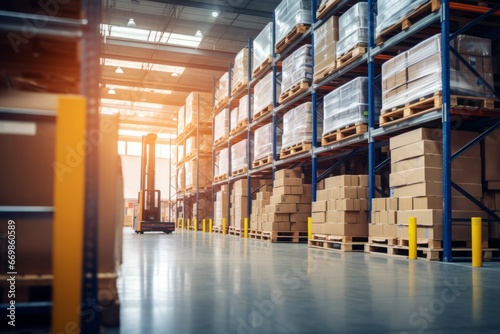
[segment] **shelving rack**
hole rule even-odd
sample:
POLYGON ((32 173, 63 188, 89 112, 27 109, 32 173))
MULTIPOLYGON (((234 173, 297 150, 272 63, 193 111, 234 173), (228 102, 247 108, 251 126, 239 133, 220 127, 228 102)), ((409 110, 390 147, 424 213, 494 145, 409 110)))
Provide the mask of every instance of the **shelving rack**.
MULTIPOLYGON (((99 130, 98 112, 101 38, 99 28, 101 13, 100 2, 84 0, 58 6, 56 12, 51 15, 32 14, 40 9, 22 5, 14 6, 18 11, 0 11, 0 31, 13 38, 12 49, 4 50, 2 54, 3 60, 20 63, 44 76, 44 66, 52 66, 52 71, 60 70, 64 73, 70 73, 72 87, 55 86, 50 88, 52 93, 61 94, 71 93, 78 94, 85 98, 84 115, 87 133, 92 133, 99 130), (60 44, 59 49, 53 50, 52 55, 64 60, 60 62, 45 57, 46 63, 39 64, 37 59, 30 60, 29 49, 35 42, 57 40, 60 44), (79 70, 70 69, 67 64, 72 62, 62 50, 67 47, 67 51, 74 50, 80 66, 79 70), (28 28, 33 22, 43 22, 43 25, 35 23, 35 33, 28 28), (34 64, 25 64, 32 61, 34 64)), ((79 293, 71 289, 74 285, 63 287, 60 282, 75 280, 69 270, 57 270, 58 280, 53 280, 53 302, 36 302, 16 303, 17 315, 30 314, 46 315, 52 312, 52 332, 64 331, 65 325, 76 317, 81 318, 74 324, 80 326, 82 333, 94 333, 99 331, 101 318, 98 314, 91 318, 83 318, 84 314, 95 313, 94 304, 90 305, 87 301, 97 301, 97 226, 98 204, 97 200, 98 188, 98 151, 91 148, 85 153, 84 194, 80 194, 84 199, 83 226, 83 234, 75 236, 83 246, 80 251, 67 256, 67 260, 83 257, 80 280, 81 289, 79 293), (65 307, 73 312, 69 318, 61 311, 65 307), (73 310, 81 308, 81 313, 73 310)), ((22 110, 18 108, 3 108, 0 112, 2 119, 45 120, 52 123, 57 116, 56 112, 33 108, 28 110, 22 110)), ((1 206, 0 215, 7 218, 17 216, 54 218, 54 207, 31 207, 21 206, 9 207, 1 206)), ((54 244, 54 248, 61 248, 61 244, 54 244)), ((53 267, 64 265, 56 262, 53 267)), ((55 237, 54 242, 62 242, 55 237)))
MULTIPOLYGON (((443 261, 451 262, 451 223, 457 219, 452 219, 451 200, 451 188, 456 189, 475 203, 495 221, 500 221, 497 215, 482 204, 476 201, 462 189, 451 181, 451 161, 473 145, 478 143, 494 130, 500 127, 500 117, 490 113, 483 116, 472 116, 474 122, 468 124, 467 129, 480 129, 481 133, 477 138, 453 155, 451 153, 451 116, 459 113, 450 106, 450 81, 449 77, 450 53, 458 54, 449 44, 450 40, 483 22, 493 15, 500 15, 500 5, 496 4, 489 7, 480 7, 472 1, 465 3, 457 3, 447 0, 430 0, 434 6, 439 5, 439 10, 430 12, 416 21, 407 29, 395 33, 380 45, 375 45, 375 24, 377 0, 368 0, 369 14, 369 36, 367 52, 355 60, 312 85, 309 89, 281 105, 277 104, 276 87, 277 70, 282 61, 302 44, 309 40, 314 49, 314 32, 332 16, 341 14, 361 0, 338 0, 334 6, 318 20, 316 19, 317 0, 311 0, 312 16, 313 25, 278 56, 273 50, 273 61, 254 78, 249 73, 248 94, 252 92, 254 85, 268 73, 273 72, 273 111, 253 122, 249 114, 249 124, 246 128, 250 150, 251 146, 252 132, 261 126, 273 122, 273 163, 253 169, 250 163, 247 175, 249 182, 252 177, 274 177, 275 169, 300 165, 310 167, 312 171, 313 201, 316 200, 317 183, 359 153, 368 159, 367 173, 369 177, 369 209, 371 213, 371 202, 377 193, 388 196, 386 192, 375 186, 375 175, 381 172, 389 164, 390 158, 381 155, 380 148, 385 145, 390 137, 423 126, 442 128, 443 137, 443 227, 443 261), (380 127, 376 118, 375 96, 380 88, 380 65, 395 56, 398 50, 406 50, 423 40, 436 34, 441 31, 442 62, 443 104, 442 110, 433 111, 404 120, 392 125, 380 127), (317 146, 317 103, 326 93, 360 75, 368 76, 368 132, 325 146, 317 146), (313 130, 311 150, 285 159, 278 159, 276 132, 279 118, 294 105, 310 99, 313 107, 313 130), (467 15, 461 18, 466 24, 458 29, 451 29, 450 10, 454 13, 468 11, 467 15), (319 164, 331 163, 324 171, 319 172, 319 164)), ((489 35, 481 37, 497 39, 500 34, 500 25, 489 20, 489 35)), ((252 68, 250 51, 249 58, 249 72, 252 68)), ((273 17, 273 31, 275 32, 276 19, 273 17)), ((248 45, 251 52, 253 46, 250 38, 248 45)), ((499 93, 492 90, 496 98, 500 99, 499 93)), ((273 49, 276 41, 274 33, 273 38, 273 49)), ((252 192, 249 188, 248 195, 250 200, 252 192)), ((249 199, 249 213, 251 208, 249 199)), ((477 78, 485 84, 484 80, 477 78)))

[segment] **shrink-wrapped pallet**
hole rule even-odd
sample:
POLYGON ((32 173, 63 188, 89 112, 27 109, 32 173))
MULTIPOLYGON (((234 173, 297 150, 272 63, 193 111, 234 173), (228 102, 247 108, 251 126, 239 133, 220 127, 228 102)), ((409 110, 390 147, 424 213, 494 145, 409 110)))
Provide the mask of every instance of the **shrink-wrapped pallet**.
POLYGON ((252 71, 255 72, 268 58, 272 57, 273 51, 273 23, 269 22, 266 26, 253 41, 253 67, 252 71))
POLYGON ((312 48, 310 44, 306 44, 298 49, 289 56, 283 61, 282 70, 282 81, 281 88, 284 93, 298 83, 305 81, 310 82, 312 79, 312 48))
MULTIPOLYGON (((261 127, 255 131, 254 138, 254 161, 273 155, 273 123, 269 123, 261 127)), ((277 143, 276 151, 279 152, 281 148, 282 131, 277 127, 276 130, 277 131, 276 138, 277 143)))
MULTIPOLYGON (((254 117, 255 113, 259 113, 266 109, 273 106, 273 73, 271 72, 265 76, 256 84, 254 89, 253 108, 252 117, 254 117)), ((281 76, 278 72, 276 80, 276 96, 279 96, 281 93, 281 76)))
POLYGON ((352 7, 339 18, 339 41, 337 44, 336 56, 339 57, 345 54, 358 45, 367 45, 368 41, 368 3, 360 2, 352 7))
POLYGON ((224 138, 228 138, 229 132, 229 111, 226 107, 216 115, 214 121, 214 143, 215 143, 224 138))
POLYGON ((298 24, 306 24, 310 25, 312 20, 311 13, 311 0, 284 0, 275 8, 276 43, 278 43, 284 39, 298 24))

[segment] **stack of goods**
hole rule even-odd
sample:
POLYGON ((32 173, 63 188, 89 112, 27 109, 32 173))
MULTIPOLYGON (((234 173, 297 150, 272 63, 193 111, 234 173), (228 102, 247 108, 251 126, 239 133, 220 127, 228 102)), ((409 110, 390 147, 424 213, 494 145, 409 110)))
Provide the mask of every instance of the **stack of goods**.
POLYGON ((315 61, 314 72, 314 81, 317 82, 323 78, 322 74, 326 71, 335 69, 336 59, 336 46, 339 39, 338 18, 337 16, 333 16, 329 19, 314 32, 314 57, 315 61))
MULTIPOLYGON (((274 13, 275 19, 275 26, 276 46, 281 45, 289 33, 295 29, 297 25, 309 25, 312 23, 311 6, 311 0, 283 0, 276 8, 274 13)), ((278 54, 282 50, 277 50, 278 54)))
POLYGON ((178 135, 182 134, 184 130, 185 124, 185 106, 183 106, 179 109, 177 119, 177 131, 178 135))
POLYGON ((310 44, 306 44, 298 49, 289 56, 283 61, 282 68, 282 81, 281 88, 283 92, 280 97, 280 101, 283 94, 299 83, 304 82, 310 82, 312 79, 312 48, 310 44))
POLYGON ((219 178, 223 179, 228 177, 229 169, 229 151, 227 147, 221 150, 220 150, 216 156, 216 163, 214 176, 216 179, 219 178))
MULTIPOLYGON (((484 160, 485 178, 487 189, 484 198, 484 204, 491 210, 495 211, 498 216, 500 216, 500 171, 498 167, 500 164, 500 155, 497 153, 500 152, 500 130, 497 129, 485 138, 485 149, 484 160)), ((489 222, 489 232, 488 232, 490 240, 494 239, 497 245, 500 237, 499 228, 499 222, 489 222)))
MULTIPOLYGON (((337 236, 360 237, 368 237, 368 175, 341 175, 330 177, 324 180, 324 189, 317 190, 316 202, 312 202, 312 232, 316 234, 325 234, 337 236)), ((377 178, 377 184, 381 180, 377 178)))
POLYGON ((229 87, 229 72, 225 72, 220 78, 215 93, 215 106, 218 107, 222 105, 223 103, 227 103, 228 97, 229 91, 228 93, 229 87))
POLYGON ((185 112, 185 127, 187 128, 190 126, 196 126, 200 123, 206 124, 207 123, 212 123, 212 95, 208 93, 196 92, 191 92, 186 99, 185 112))
MULTIPOLYGON (((443 199, 442 190, 442 144, 440 134, 440 130, 420 128, 395 137, 390 139, 391 165, 390 183, 392 197, 398 198, 397 227, 397 237, 401 239, 407 239, 407 233, 408 217, 417 217, 417 238, 439 241, 442 240, 443 199)), ((481 171, 482 165, 479 145, 468 150, 452 162, 452 180, 480 202, 483 194, 481 179, 481 171)), ((452 190, 452 202, 453 218, 469 219, 473 217, 486 217, 472 202, 455 190, 452 190)), ((452 152, 455 152, 476 137, 476 133, 457 131, 452 131, 452 152)), ((470 223, 452 222, 453 240, 460 241, 466 241, 471 240, 470 231, 470 223)), ((486 222, 483 228, 483 240, 488 240, 487 227, 486 222)))
POLYGON ((177 167, 177 192, 184 192, 186 188, 185 179, 185 169, 184 165, 180 165, 182 166, 177 167))
POLYGON ((236 107, 232 109, 230 113, 230 134, 232 134, 236 128, 238 123, 239 109, 239 107, 236 107))
POLYGON ((234 62, 233 73, 231 83, 231 90, 233 94, 248 83, 248 48, 243 48, 236 56, 234 62))
POLYGON ((348 52, 358 46, 366 46, 368 42, 368 4, 365 2, 360 2, 352 7, 339 18, 339 40, 337 44, 336 56, 340 57, 348 52))
POLYGON ((204 198, 200 196, 200 198, 198 198, 198 202, 194 203, 193 202, 192 211, 192 217, 197 219, 198 230, 201 230, 202 224, 202 220, 205 219, 207 220, 212 218, 212 203, 208 198, 204 198))
MULTIPOLYGON (((254 162, 267 158, 267 162, 271 162, 271 160, 273 153, 273 123, 269 123, 255 130, 254 137, 254 162)), ((276 128, 277 133, 276 136, 276 151, 279 152, 281 148, 281 142, 282 136, 280 128, 276 128)), ((253 167, 259 167, 254 164, 253 167)))
POLYGON ((212 182, 212 176, 213 172, 212 167, 212 159, 204 158, 197 159, 191 160, 185 163, 185 182, 186 190, 195 190, 196 188, 200 188, 209 187, 212 182))
POLYGON ((410 13, 419 7, 423 4, 429 2, 429 0, 400 0, 396 1, 392 0, 378 0, 377 3, 376 32, 377 38, 386 29, 401 21, 407 17, 410 13))
POLYGON ((226 107, 223 110, 218 113, 215 117, 214 122, 214 144, 216 145, 221 142, 227 140, 229 136, 229 111, 226 107))
POLYGON ((177 149, 176 156, 177 159, 176 164, 178 164, 182 163, 185 156, 185 152, 184 145, 177 145, 177 149))
MULTIPOLYGON (((411 49, 393 58, 382 65, 382 111, 388 111, 436 93, 442 91, 441 35, 438 34, 420 43, 411 49)), ((463 58, 484 78, 486 82, 493 86, 491 47, 491 40, 462 35, 452 41, 454 47, 463 58)), ((451 93, 475 97, 492 97, 491 93, 460 60, 450 52, 450 83, 451 93)))
POLYGON ((397 212, 399 209, 399 205, 398 198, 392 197, 390 198, 376 198, 372 199, 372 204, 371 223, 369 226, 369 236, 372 238, 376 238, 393 239, 397 238, 397 212))
POLYGON ((270 63, 272 59, 273 49, 272 40, 273 42, 273 23, 271 22, 266 25, 266 26, 253 41, 253 68, 252 70, 254 75, 259 72, 262 64, 270 63))
POLYGON ((249 140, 245 139, 231 146, 231 163, 232 175, 238 175, 243 173, 248 170, 248 141, 249 140))
MULTIPOLYGON (((244 219, 249 218, 248 211, 248 191, 249 185, 247 179, 242 179, 234 182, 233 187, 231 194, 230 225, 238 230, 244 228, 244 219)), ((252 178, 251 183, 251 189, 255 189, 261 185, 261 181, 252 178)), ((249 230, 251 227, 249 224, 249 230)))
POLYGON ((227 185, 222 185, 220 191, 216 192, 215 196, 216 198, 214 205, 214 219, 213 226, 222 229, 222 222, 223 218, 226 218, 226 229, 227 227, 227 223, 229 206, 228 197, 228 190, 227 185))
POLYGON ((267 219, 267 215, 264 208, 270 204, 270 198, 272 195, 272 186, 266 185, 259 188, 259 190, 256 194, 256 199, 252 200, 252 209, 250 217, 250 230, 255 231, 262 231, 262 224, 264 215, 266 215, 266 221, 267 219))
MULTIPOLYGON (((272 110, 273 104, 273 74, 274 73, 270 72, 257 83, 254 88, 253 108, 252 115, 252 119, 256 119, 267 112, 272 110)), ((276 96, 279 96, 281 93, 281 77, 277 72, 276 91, 276 96)))
POLYGON ((185 146, 185 154, 186 158, 191 158, 196 155, 196 152, 204 153, 211 152, 213 140, 211 135, 200 135, 197 142, 197 136, 192 136, 186 139, 185 146))
POLYGON ((262 231, 276 231, 280 232, 287 231, 307 232, 307 220, 311 213, 312 189, 312 185, 304 183, 304 177, 301 173, 300 169, 284 169, 276 172, 273 186, 272 195, 269 199, 270 203, 264 207, 264 213, 262 219, 262 231))
MULTIPOLYGON (((368 77, 359 77, 334 90, 325 96, 323 101, 324 107, 323 136, 339 129, 357 124, 366 124, 368 121, 368 77)), ((376 95, 376 105, 375 110, 378 111, 380 107, 380 98, 376 95)))
POLYGON ((252 115, 253 113, 253 97, 248 98, 250 97, 247 95, 245 95, 240 98, 239 103, 238 110, 237 125, 240 126, 244 126, 248 124, 249 114, 252 115))
MULTIPOLYGON (((286 113, 283 118, 283 131, 281 155, 290 155, 285 151, 289 148, 301 144, 312 142, 312 102, 306 102, 291 110, 286 113)), ((318 130, 318 134, 322 133, 322 123, 319 116, 317 122, 318 130)))

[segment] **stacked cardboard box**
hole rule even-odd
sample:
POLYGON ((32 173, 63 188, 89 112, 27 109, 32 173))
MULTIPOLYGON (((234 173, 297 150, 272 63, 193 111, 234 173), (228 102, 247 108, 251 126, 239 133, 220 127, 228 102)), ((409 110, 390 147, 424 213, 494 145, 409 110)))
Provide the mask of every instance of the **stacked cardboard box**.
POLYGON ((305 184, 303 175, 299 169, 284 169, 276 172, 273 187, 272 194, 269 199, 269 204, 264 207, 264 213, 262 219, 262 231, 307 231, 307 220, 311 213, 312 187, 310 184, 305 184))
MULTIPOLYGON (((442 184, 442 146, 440 135, 440 130, 420 128, 395 137, 390 139, 391 165, 390 183, 392 196, 398 198, 397 233, 398 238, 407 239, 407 226, 409 217, 417 217, 417 232, 418 238, 437 240, 442 240, 442 207, 443 203, 442 184)), ((478 200, 482 198, 481 167, 480 148, 477 146, 470 149, 452 162, 452 180, 478 200)), ((474 216, 485 217, 484 213, 478 210, 476 206, 453 189, 452 192, 453 218, 462 218, 469 219, 474 216)), ((473 139, 478 134, 461 131, 452 131, 452 152, 456 151, 473 139)), ((462 241, 470 240, 470 223, 453 222, 453 240, 462 241)), ((487 241, 487 224, 484 224, 483 238, 487 241)))
MULTIPOLYGON (((326 234, 339 236, 360 237, 368 237, 368 175, 340 175, 324 179, 324 189, 317 190, 316 202, 312 203, 312 232, 318 234, 326 234)), ((376 181, 380 182, 379 177, 376 181)))
POLYGON ((369 237, 392 238, 397 238, 397 213, 399 209, 399 203, 398 198, 394 197, 389 198, 378 198, 372 199, 372 207, 371 222, 369 225, 369 237))
POLYGON ((185 163, 185 183, 186 189, 190 189, 201 188, 206 187, 211 185, 212 181, 212 173, 213 175, 212 166, 212 159, 205 158, 201 158, 198 160, 191 160, 185 163))
POLYGON ((220 78, 215 93, 215 104, 216 106, 221 104, 222 102, 226 100, 227 102, 229 91, 228 93, 229 87, 229 72, 225 72, 220 78))
POLYGON ((192 126, 198 126, 198 123, 204 123, 204 127, 208 123, 212 124, 212 95, 208 93, 198 92, 191 92, 186 99, 185 110, 185 127, 192 126))
MULTIPOLYGON (((235 227, 237 229, 242 229, 244 226, 244 218, 250 218, 248 214, 248 191, 249 185, 247 179, 242 179, 234 182, 231 194, 231 214, 230 225, 235 227)), ((256 179, 252 179, 250 185, 251 189, 255 189, 261 185, 264 184, 263 181, 256 179)), ((251 221, 250 223, 249 229, 252 229, 251 221)))
POLYGON ((211 152, 212 148, 213 140, 212 135, 200 135, 198 141, 196 136, 192 136, 186 139, 185 146, 185 156, 188 156, 198 150, 201 152, 211 152))
POLYGON ((233 73, 231 83, 231 89, 233 93, 239 88, 247 85, 248 79, 248 48, 246 47, 239 52, 236 56, 234 62, 233 73))
POLYGON ((338 20, 338 16, 331 16, 325 23, 315 30, 314 37, 315 35, 314 44, 314 57, 315 61, 314 71, 315 83, 317 80, 317 75, 328 69, 334 69, 336 61, 336 46, 339 39, 338 20))
POLYGON ((353 6, 342 15, 339 19, 339 40, 336 46, 336 54, 338 58, 357 46, 362 45, 366 46, 368 42, 368 4, 365 2, 360 2, 353 6))
MULTIPOLYGON (((270 204, 270 198, 272 195, 272 185, 266 185, 261 187, 256 194, 256 198, 252 200, 252 209, 250 217, 250 230, 257 231, 262 231, 262 225, 263 219, 265 212, 265 207, 270 204)), ((264 185, 272 181, 267 180, 263 180, 264 185)))
POLYGON ((226 217, 226 228, 227 226, 228 213, 229 207, 228 194, 228 190, 227 185, 223 185, 220 191, 216 192, 216 199, 214 205, 214 219, 213 226, 220 228, 222 227, 222 219, 226 217))
POLYGON ((197 203, 193 203, 192 210, 192 216, 190 216, 197 219, 198 230, 202 227, 202 220, 204 219, 208 220, 208 219, 212 218, 212 204, 209 198, 203 197, 200 196, 197 203))

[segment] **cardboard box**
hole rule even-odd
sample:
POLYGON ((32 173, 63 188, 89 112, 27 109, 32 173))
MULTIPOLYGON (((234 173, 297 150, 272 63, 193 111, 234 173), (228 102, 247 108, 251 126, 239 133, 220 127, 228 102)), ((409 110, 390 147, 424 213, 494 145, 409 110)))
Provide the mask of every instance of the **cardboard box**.
POLYGON ((311 216, 312 218, 312 222, 313 224, 318 223, 325 223, 326 221, 326 212, 313 212, 311 216))
POLYGON ((330 210, 330 211, 337 210, 337 200, 333 199, 334 200, 328 200, 327 203, 327 211, 330 210))
POLYGON ((391 211, 387 211, 387 224, 392 225, 397 224, 397 211, 389 210, 391 211))
POLYGON ((354 211, 354 203, 355 199, 349 199, 343 198, 345 199, 337 199, 336 202, 336 208, 337 210, 346 211, 354 211))
POLYGON ((442 168, 428 168, 424 167, 422 168, 412 169, 395 173, 391 173, 389 181, 391 187, 395 187, 407 185, 429 181, 440 182, 442 181, 442 168))
POLYGON ((295 213, 297 210, 297 204, 271 204, 271 212, 274 213, 295 213))
POLYGON ((443 214, 442 210, 410 210, 408 211, 398 211, 397 216, 397 220, 400 225, 408 225, 408 221, 409 217, 415 217, 417 220, 417 226, 432 226, 436 224, 442 225, 443 214))
POLYGON ((283 169, 275 172, 275 181, 276 179, 295 178, 301 178, 301 173, 300 169, 283 169))
POLYGON ((303 195, 299 195, 299 203, 305 204, 308 203, 310 204, 312 201, 312 194, 301 194, 303 195))
POLYGON ((375 198, 373 199, 372 200, 372 211, 379 211, 386 210, 386 199, 384 198, 375 198))
POLYGON ((280 203, 287 204, 294 204, 299 203, 300 198, 299 197, 298 195, 274 195, 270 197, 270 203, 273 204, 282 204, 280 203))
POLYGON ((392 238, 396 238, 397 236, 397 225, 391 224, 393 225, 383 225, 384 235, 385 237, 392 238))
POLYGON ((406 132, 397 136, 390 138, 389 146, 390 144, 390 150, 391 150, 411 144, 424 140, 429 140, 440 141, 442 137, 441 129, 419 128, 412 131, 406 132))
POLYGON ((316 200, 319 201, 324 201, 328 200, 328 190, 324 189, 325 190, 317 190, 316 195, 316 200))
POLYGON ((368 188, 366 187, 357 187, 357 194, 356 198, 361 199, 367 199, 368 197, 368 188))
POLYGON ((372 211, 371 216, 371 223, 374 224, 380 224, 380 211, 372 211))
POLYGON ((265 231, 280 231, 280 224, 282 223, 276 222, 262 222, 262 230, 265 231))
POLYGON ((409 170, 413 169, 426 167, 431 168, 442 168, 442 155, 425 155, 405 160, 397 162, 391 161, 391 173, 395 173, 409 170))
POLYGON ((383 237, 385 236, 384 231, 384 225, 378 224, 369 224, 368 231, 369 229, 369 237, 383 237))
POLYGON ((304 213, 311 214, 311 204, 307 204, 299 203, 294 205, 296 206, 296 212, 299 213, 304 213))
MULTIPOLYGON (((443 226, 438 224, 432 226, 417 226, 417 239, 421 240, 425 239, 426 240, 442 240, 443 232, 443 226)), ((397 225, 397 237, 408 241, 408 225, 397 225)))
POLYGON ((331 223, 330 223, 323 224, 323 233, 326 234, 342 236, 361 237, 368 237, 368 224, 364 223, 360 224, 356 223, 356 224, 331 223))
POLYGON ((391 161, 392 163, 425 155, 442 155, 442 143, 439 141, 423 140, 418 142, 407 145, 391 150, 391 161))
POLYGON ((315 201, 317 202, 312 202, 312 212, 326 212, 327 210, 327 201, 315 201))
POLYGON ((290 222, 307 223, 308 219, 311 215, 310 214, 302 213, 293 213, 295 214, 290 214, 290 219, 289 217, 290 222))
POLYGON ((389 198, 382 199, 380 200, 385 200, 385 209, 391 211, 395 211, 399 210, 399 202, 397 197, 393 197, 389 198))
POLYGON ((301 186, 302 189, 302 182, 303 184, 302 178, 292 177, 287 177, 285 178, 279 178, 274 180, 274 187, 289 186, 301 186))
MULTIPOLYGON (((400 187, 394 188, 393 197, 408 197, 413 196, 411 197, 434 196, 442 196, 442 182, 424 182, 400 187)), ((401 199, 400 201, 400 211, 401 209, 401 199)))
POLYGON ((424 197, 417 197, 413 198, 413 208, 416 210, 425 210, 429 209, 442 210, 443 206, 443 197, 441 196, 426 196, 424 197))
POLYGON ((267 214, 266 220, 270 222, 289 222, 290 220, 290 215, 287 213, 270 213, 272 214, 267 214))
POLYGON ((274 187, 273 190, 272 195, 293 195, 292 188, 293 187, 287 186, 282 186, 278 187, 274 187))
POLYGON ((308 229, 307 222, 291 222, 290 225, 290 231, 308 231, 308 229))
POLYGON ((383 210, 385 211, 380 211, 380 224, 387 224, 389 223, 388 216, 388 211, 387 211, 383 210))
POLYGON ((312 224, 311 229, 313 234, 324 234, 324 230, 323 228, 325 224, 323 223, 321 224, 312 224))
POLYGON ((358 199, 359 203, 359 210, 364 211, 368 211, 368 199, 358 199))
POLYGON ((258 192, 256 195, 256 199, 259 200, 270 200, 270 196, 273 194, 270 192, 258 192))
POLYGON ((398 199, 399 203, 399 209, 400 211, 404 211, 413 210, 413 197, 401 197, 398 199))

